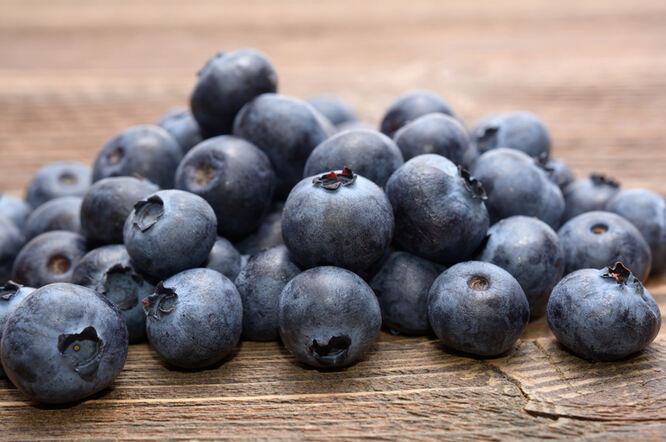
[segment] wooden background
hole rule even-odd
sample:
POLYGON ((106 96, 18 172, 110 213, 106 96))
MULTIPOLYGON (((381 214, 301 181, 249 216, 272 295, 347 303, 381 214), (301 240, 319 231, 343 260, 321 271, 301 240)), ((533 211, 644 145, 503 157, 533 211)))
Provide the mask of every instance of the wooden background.
MULTIPOLYGON (((595 171, 610 173, 629 187, 644 187, 666 194, 666 3, 661 0, 636 1, 514 0, 463 2, 424 0, 373 2, 343 1, 184 1, 0 0, 0 191, 20 195, 34 171, 50 161, 75 159, 90 163, 107 138, 129 125, 154 122, 165 109, 186 103, 198 69, 217 51, 253 46, 269 54, 278 69, 281 93, 304 97, 323 92, 334 93, 351 102, 366 123, 377 124, 383 111, 398 94, 413 88, 431 88, 445 97, 469 125, 488 112, 528 108, 543 118, 553 134, 555 155, 566 159, 580 175, 595 171)), ((127 438, 292 437, 464 438, 559 437, 664 438, 666 434, 666 329, 644 353, 619 363, 590 364, 569 355, 557 345, 543 320, 532 323, 513 353, 501 359, 475 360, 447 353, 433 339, 393 337, 383 333, 366 360, 342 372, 324 373, 299 366, 277 343, 243 343, 233 357, 218 368, 193 374, 169 370, 146 345, 132 346, 125 369, 110 391, 70 408, 41 408, 26 401, 6 380, 0 380, 0 426, 2 439, 117 437, 127 438)), ((666 278, 650 281, 649 288, 666 313, 666 278)))

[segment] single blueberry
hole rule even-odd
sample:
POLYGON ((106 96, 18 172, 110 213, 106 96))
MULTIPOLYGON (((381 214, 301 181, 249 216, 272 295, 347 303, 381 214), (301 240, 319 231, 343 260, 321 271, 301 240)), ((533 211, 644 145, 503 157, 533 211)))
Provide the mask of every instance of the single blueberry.
POLYGON ((162 358, 171 365, 186 369, 199 369, 208 367, 220 361, 229 354, 240 338, 242 326, 242 305, 237 289, 231 281, 220 273, 210 269, 197 268, 184 271, 158 284, 154 294, 143 301, 147 317, 146 332, 150 343, 162 358))
POLYGON ((14 223, 19 229, 23 228, 24 224, 32 210, 32 207, 26 202, 13 196, 6 194, 0 194, 0 217, 8 219, 14 223))
POLYGON ((450 116, 454 116, 452 109, 443 99, 436 94, 432 92, 424 90, 415 90, 400 96, 387 110, 382 120, 380 127, 382 132, 392 138, 395 132, 409 122, 429 113, 442 113, 450 116))
POLYGON ((226 53, 220 53, 208 61, 198 75, 198 80, 192 93, 190 102, 192 111, 204 138, 231 133, 235 116, 244 105, 255 97, 263 93, 276 92, 277 88, 277 74, 272 64, 264 54, 252 49, 243 49, 234 52, 226 53))
POLYGON ((458 263, 442 273, 434 282, 429 293, 429 304, 428 313, 431 326, 442 344, 455 350, 483 357, 499 356, 512 348, 527 325, 530 314, 528 301, 520 285, 513 276, 503 269, 493 264, 477 261, 458 263))
POLYGON ((516 278, 528 299, 532 320, 544 315, 547 303, 552 289, 563 276, 565 262, 563 253, 557 233, 545 223, 535 218, 522 216, 513 216, 502 220, 490 227, 485 243, 478 260, 492 263, 503 268, 516 278))
POLYGON ((136 176, 145 178, 156 184, 163 189, 168 189, 173 187, 175 171, 182 157, 182 152, 178 143, 165 129, 154 125, 138 125, 126 129, 115 136, 105 144, 95 161, 93 169, 93 181, 98 181, 104 178, 122 176, 136 176))
POLYGON ((124 243, 133 262, 139 269, 156 278, 165 278, 181 271, 201 265, 207 258, 216 240, 217 224, 215 214, 209 204, 202 198, 194 194, 178 190, 164 190, 153 194, 137 202, 127 219, 124 228, 124 243))
POLYGON ((73 269, 86 252, 86 246, 85 239, 77 233, 66 231, 50 231, 37 236, 23 246, 14 262, 12 272, 12 280, 25 285, 38 288, 51 283, 60 282, 71 282, 73 269))
POLYGON ((466 171, 442 156, 434 154, 423 154, 409 160, 392 175, 387 184, 386 191, 395 215, 395 243, 404 250, 441 264, 449 265, 470 257, 485 237, 489 224, 488 213, 484 203, 485 193, 480 183, 466 171))
POLYGON ((474 128, 471 133, 472 140, 481 154, 496 148, 510 148, 519 150, 534 158, 542 156, 549 157, 551 143, 549 134, 543 122, 536 116, 528 112, 511 112, 503 114, 489 116, 481 120, 474 128))
POLYGON ((371 281, 370 285, 377 297, 381 309, 383 325, 392 331, 413 335, 427 335, 431 330, 428 318, 428 294, 434 280, 443 271, 444 267, 406 252, 397 251, 392 253, 371 281))
POLYGON ((314 268, 301 273, 289 281, 282 291, 280 298, 278 320, 281 339, 287 349, 301 362, 314 367, 325 368, 339 368, 352 364, 360 359, 375 341, 381 326, 381 311, 373 291, 363 279, 348 270, 330 266, 314 268))
POLYGON ((197 123, 189 109, 181 108, 177 108, 169 111, 159 118, 158 125, 165 129, 179 144, 184 155, 193 147, 202 141, 202 137, 197 123))
POLYGON ((48 201, 36 208, 26 220, 23 231, 27 241, 45 232, 56 230, 63 230, 75 232, 80 232, 80 211, 82 200, 80 197, 59 197, 48 201))
POLYGON ((24 244, 25 240, 19 229, 18 229, 14 223, 7 219, 0 217, 0 284, 4 284, 10 279, 14 262, 24 244))
POLYGON ((305 178, 294 187, 285 204, 282 219, 282 237, 295 262, 304 268, 308 268, 321 265, 333 265, 350 269, 357 272, 367 268, 382 256, 390 245, 393 234, 394 222, 391 206, 384 192, 373 182, 345 168, 341 171, 334 171, 324 175, 305 178))
POLYGON ((76 162, 56 162, 45 166, 38 171, 28 185, 26 200, 34 209, 49 200, 60 197, 69 196, 73 196, 82 197, 88 189, 91 183, 91 171, 89 167, 83 164, 76 162))
POLYGON ((175 184, 177 188, 199 195, 211 205, 217 217, 218 234, 228 237, 241 237, 253 231, 270 208, 276 181, 275 173, 267 156, 251 143, 233 136, 217 136, 204 141, 191 150, 181 162, 176 172, 175 184))
POLYGON ((582 269, 565 276, 554 288, 547 307, 547 318, 551 329, 560 343, 573 353, 589 361, 611 361, 623 358, 642 350, 650 344, 658 334, 661 324, 661 314, 655 301, 637 278, 619 262, 612 267, 600 269, 582 269))
POLYGON ((78 401, 104 389, 111 384, 123 368, 128 350, 128 337, 127 328, 117 309, 108 301, 87 288, 67 283, 55 283, 37 289, 21 302, 8 319, 4 331, 0 348, 2 363, 8 377, 16 387, 32 400, 44 403, 58 404, 78 401))
POLYGON ((236 247, 240 253, 251 255, 268 249, 272 247, 284 244, 282 237, 282 228, 281 224, 283 204, 279 204, 263 219, 256 231, 235 244, 236 247))
POLYGON ((278 307, 281 293, 284 287, 290 280, 301 272, 299 268, 290 258, 287 248, 282 245, 264 251, 250 257, 247 263, 236 279, 235 284, 241 297, 243 306, 243 337, 248 340, 263 341, 279 340, 278 307))
POLYGON ((575 181, 566 187, 563 193, 566 205, 562 220, 564 222, 576 216, 586 212, 598 210, 604 210, 608 201, 620 191, 620 186, 618 182, 603 175, 597 174, 592 174, 587 178, 575 181))
POLYGON ((103 179, 94 183, 84 197, 81 205, 80 220, 82 234, 93 244, 117 244, 123 242, 123 230, 126 219, 138 201, 158 191, 159 187, 145 179, 132 177, 113 177, 103 179))
POLYGON ((243 107, 236 117, 233 130, 234 135, 248 140, 264 152, 270 160, 277 175, 276 198, 285 199, 293 186, 302 178, 306 160, 314 148, 336 131, 328 120, 311 106, 302 100, 275 94, 262 94, 243 107))
POLYGON ((154 287, 134 267, 126 250, 123 245, 108 245, 94 249, 83 256, 74 268, 72 278, 72 283, 87 287, 104 296, 117 307, 126 323, 128 330, 130 343, 136 343, 145 340, 145 316, 141 301, 153 293, 154 287))
POLYGON ((226 239, 218 236, 205 263, 205 267, 215 270, 219 272, 228 278, 233 281, 237 276, 241 268, 241 256, 232 243, 226 239))
POLYGON ((639 189, 622 190, 609 200, 605 210, 618 214, 631 222, 639 230, 650 247, 652 256, 651 274, 657 274, 666 271, 666 201, 662 196, 650 191, 639 189))
MULTIPOLYGON (((0 286, 0 338, 2 337, 3 331, 8 318, 23 300, 36 289, 27 287, 8 281, 4 286, 0 286)), ((0 364, 0 377, 5 377, 4 370, 0 364)))
POLYGON ((565 261, 565 275, 579 269, 588 268, 600 268, 621 262, 631 270, 633 274, 641 280, 646 282, 651 266, 651 252, 649 246, 639 231, 633 224, 617 214, 601 211, 594 211, 581 214, 568 221, 559 229, 558 234, 564 255, 565 261))
POLYGON ((357 122, 357 118, 355 112, 348 104, 336 97, 325 95, 321 95, 310 98, 307 102, 312 106, 330 121, 334 125, 337 127, 345 123, 357 122))
POLYGON ((374 182, 382 188, 388 179, 395 170, 404 163, 401 152, 393 141, 385 135, 374 130, 358 129, 339 133, 325 140, 314 149, 306 161, 304 172, 304 177, 312 176, 317 174, 349 167, 358 174, 374 182))
POLYGON ((472 168, 472 174, 482 182, 488 196, 486 203, 490 217, 492 223, 514 215, 534 216, 545 222, 554 229, 558 228, 564 211, 564 200, 560 189, 548 176, 547 172, 529 156, 518 150, 506 148, 499 148, 488 151, 479 157, 472 168))
POLYGON ((413 120, 405 125, 394 134, 393 138, 403 155, 405 161, 422 154, 438 154, 445 157, 457 165, 469 166, 473 163, 477 156, 474 146, 470 144, 470 140, 466 130, 459 121, 448 115, 440 113, 430 113, 413 120))

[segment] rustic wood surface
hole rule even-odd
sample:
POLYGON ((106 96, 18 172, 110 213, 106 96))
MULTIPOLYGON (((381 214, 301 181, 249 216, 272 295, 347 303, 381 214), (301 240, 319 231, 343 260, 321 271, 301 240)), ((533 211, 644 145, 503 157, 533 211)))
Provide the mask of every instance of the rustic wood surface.
MULTIPOLYGON (((666 194, 666 4, 662 1, 561 1, 503 0, 495 2, 458 2, 427 0, 372 2, 336 1, 178 1, 0 0, 0 191, 20 195, 34 171, 49 161, 75 159, 90 163, 104 142, 118 131, 132 124, 153 122, 167 108, 186 104, 198 68, 216 51, 251 46, 269 53, 279 72, 281 93, 304 97, 323 92, 337 94, 351 103, 366 122, 376 125, 384 109, 400 93, 413 88, 431 88, 447 98, 468 125, 488 112, 527 108, 542 117, 552 131, 555 155, 568 161, 579 175, 595 171, 610 173, 629 187, 644 187, 666 194)), ((243 343, 228 361, 216 368, 191 374, 168 369, 147 345, 132 346, 125 368, 111 389, 71 408, 45 408, 26 401, 6 380, 0 380, 0 438, 269 438, 461 438, 570 437, 663 439, 666 435, 666 329, 645 352, 622 362, 591 364, 572 356, 558 346, 542 319, 530 325, 513 353, 500 359, 476 360, 448 353, 434 339, 395 337, 384 333, 363 362, 340 372, 322 372, 301 367, 276 343, 243 343)), ((647 285, 666 313, 666 277, 647 285)))

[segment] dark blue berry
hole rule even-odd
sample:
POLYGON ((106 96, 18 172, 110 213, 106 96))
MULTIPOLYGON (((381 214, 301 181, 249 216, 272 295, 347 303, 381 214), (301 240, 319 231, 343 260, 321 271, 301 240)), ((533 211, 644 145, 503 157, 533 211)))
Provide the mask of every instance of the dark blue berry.
POLYGON ((304 176, 307 177, 333 170, 337 170, 348 167, 358 174, 374 182, 382 188, 388 179, 395 170, 403 164, 402 154, 394 142, 384 134, 373 130, 357 129, 339 133, 325 140, 314 149, 307 160, 304 171, 304 176))
POLYGON ((335 267, 318 267, 306 271, 294 277, 284 288, 281 294, 279 305, 279 326, 281 339, 287 349, 301 362, 314 367, 325 368, 340 368, 351 364, 359 360, 375 341, 381 326, 381 314, 379 305, 372 290, 365 281, 357 275, 347 270, 335 267))
POLYGON ((406 251, 439 263, 449 265, 470 257, 484 238, 489 224, 488 214, 484 202, 485 194, 478 180, 472 177, 463 169, 458 167, 443 156, 432 154, 426 154, 415 157, 408 161, 393 174, 387 183, 386 190, 395 215, 395 243, 406 251))
POLYGON ((447 115, 454 116, 452 109, 441 97, 429 91, 421 90, 415 90, 400 96, 389 108, 383 118, 380 127, 382 132, 391 137, 393 136, 395 132, 409 122, 429 113, 442 113, 447 115))
POLYGON ((60 197, 48 201, 36 208, 26 220, 23 231, 27 241, 45 232, 56 230, 64 230, 78 233, 80 230, 80 211, 82 198, 78 197, 60 197))
POLYGON ((122 176, 128 176, 143 177, 156 184, 163 189, 168 189, 173 187, 175 171, 182 157, 182 151, 176 140, 163 128, 153 125, 137 125, 124 130, 108 141, 97 156, 93 169, 93 181, 98 181, 104 178, 122 176))
POLYGON ((6 194, 0 194, 0 216, 13 222, 19 229, 23 228, 24 224, 32 210, 31 206, 26 202, 13 196, 6 194))
POLYGON ((219 272, 228 278, 233 281, 237 276, 241 269, 241 256, 232 243, 226 239, 218 236, 205 263, 205 267, 219 272))
POLYGON ((220 273, 210 269, 197 268, 184 271, 158 284, 154 294, 144 301, 145 310, 147 317, 146 332, 150 343, 164 360, 174 366, 186 369, 199 369, 208 367, 220 361, 229 354, 240 338, 242 325, 242 308, 240 296, 233 283, 220 273))
POLYGON ((600 269, 582 269, 565 276, 554 288, 548 304, 547 317, 550 327, 560 343, 576 355, 590 361, 611 361, 623 358, 642 350, 650 344, 658 334, 661 324, 661 314, 655 301, 637 278, 620 262, 611 267, 600 269))
POLYGON ((124 243, 133 262, 139 269, 156 278, 165 278, 187 269, 199 266, 206 260, 216 240, 217 224, 213 210, 204 199, 194 194, 178 190, 164 190, 151 195, 137 202, 127 219, 124 228, 124 243))
POLYGON ((13 222, 4 218, 0 218, 0 284, 6 283, 11 277, 12 273, 12 269, 15 259, 23 246, 25 241, 23 236, 20 231, 13 222))
POLYGON ((55 283, 35 290, 17 307, 7 320, 0 349, 2 362, 8 377, 16 387, 29 398, 38 402, 56 404, 78 401, 104 389, 112 383, 123 367, 128 352, 128 339, 127 328, 117 309, 109 302, 88 288, 66 283, 55 283))
MULTIPOLYGON (((27 287, 8 281, 4 286, 0 286, 0 338, 2 337, 3 331, 6 323, 9 317, 23 300, 36 289, 27 287)), ((0 364, 0 378, 5 376, 4 370, 0 364)))
POLYGON ((306 101, 330 121, 333 125, 338 126, 345 123, 352 123, 357 121, 356 115, 352 108, 348 104, 336 97, 324 95, 320 95, 311 98, 306 101))
POLYGON ((288 250, 282 245, 264 251, 250 257, 247 263, 236 279, 235 284, 241 297, 243 305, 243 337, 249 340, 266 341, 279 339, 278 315, 278 307, 281 293, 284 287, 290 280, 301 272, 298 266, 291 260, 288 250))
POLYGON ((89 167, 83 164, 75 162, 56 162, 45 166, 38 171, 28 185, 26 200, 34 209, 49 200, 60 197, 69 196, 73 196, 82 197, 88 189, 91 183, 91 171, 89 167))
POLYGON ((202 141, 202 137, 197 123, 189 109, 181 108, 177 108, 169 111, 163 115, 158 121, 158 125, 165 129, 179 144, 184 155, 193 147, 202 141))
POLYGON ((558 234, 565 258, 565 274, 584 268, 600 268, 611 265, 619 261, 629 268, 636 277, 643 281, 647 280, 651 265, 651 251, 644 238, 634 225, 622 217, 613 213, 601 211, 593 211, 581 214, 568 221, 559 229, 558 234))
POLYGON ((562 223, 580 214, 591 211, 600 210, 604 210, 608 201, 620 191, 620 187, 618 182, 602 175, 596 174, 591 174, 588 178, 577 180, 567 186, 563 192, 566 206, 563 216, 562 223))
POLYGON ((551 143, 549 134, 544 124, 534 115, 528 112, 513 112, 486 117, 481 120, 471 132, 473 142, 481 153, 498 148, 510 148, 519 150, 534 158, 542 156, 549 157, 551 143))
POLYGON ((498 356, 512 349, 527 324, 530 315, 528 301, 520 285, 513 276, 498 266, 486 262, 470 261, 457 264, 442 273, 434 282, 430 290, 428 311, 430 323, 435 333, 443 344, 452 349, 478 356, 487 357, 498 356))
POLYGON ((182 161, 177 169, 175 183, 176 187, 201 196, 209 203, 215 212, 218 222, 218 233, 226 237, 241 237, 253 231, 270 208, 276 181, 275 174, 267 156, 251 143, 233 136, 217 136, 206 140, 190 151, 182 161))

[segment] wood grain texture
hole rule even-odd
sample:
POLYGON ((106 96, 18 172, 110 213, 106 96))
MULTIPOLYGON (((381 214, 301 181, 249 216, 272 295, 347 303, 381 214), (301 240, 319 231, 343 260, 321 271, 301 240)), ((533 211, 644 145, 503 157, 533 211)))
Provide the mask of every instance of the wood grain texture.
MULTIPOLYGON (((666 195, 666 4, 662 1, 562 1, 501 0, 497 2, 461 2, 426 0, 371 2, 294 0, 287 2, 156 1, 0 0, 0 191, 20 195, 34 172, 48 161, 75 159, 89 163, 107 139, 129 125, 153 122, 167 108, 186 104, 198 68, 216 51, 251 46, 270 54, 279 72, 281 92, 301 97, 334 92, 351 103, 367 123, 377 125, 383 111, 398 94, 414 88, 430 88, 447 98, 468 126, 486 113, 525 108, 541 116, 552 132, 555 155, 568 161, 579 175, 598 170, 613 175, 629 187, 645 187, 666 195)), ((3 439, 50 438, 308 438, 313 439, 370 437, 389 439, 568 437, 662 439, 666 433, 666 331, 646 351, 623 362, 591 364, 570 355, 556 343, 543 319, 531 324, 513 352, 499 359, 477 360, 446 352, 434 339, 397 337, 383 333, 364 361, 341 372, 322 372, 301 367, 276 343, 243 343, 223 365, 203 372, 185 373, 167 368, 147 345, 132 346, 125 369, 110 390, 71 408, 43 408, 26 401, 6 380, 0 380, 0 425, 3 439)), ((666 278, 650 281, 648 288, 666 312, 666 278)))

